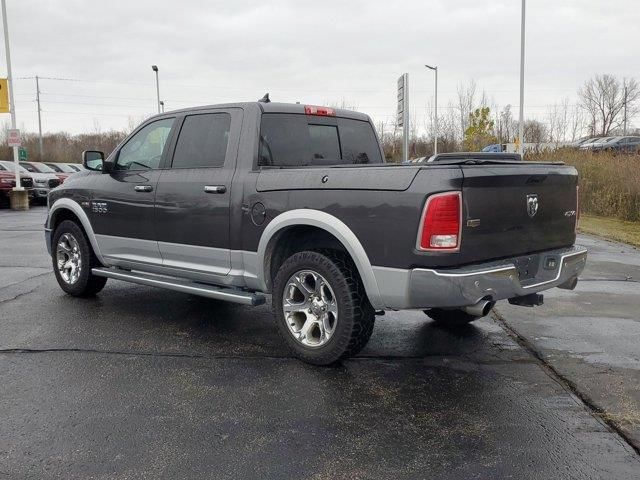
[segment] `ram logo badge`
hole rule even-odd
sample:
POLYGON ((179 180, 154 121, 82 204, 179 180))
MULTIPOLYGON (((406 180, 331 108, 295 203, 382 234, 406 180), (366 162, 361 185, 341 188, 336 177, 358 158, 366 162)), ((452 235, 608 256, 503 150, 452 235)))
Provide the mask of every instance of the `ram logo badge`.
POLYGON ((532 218, 533 217, 537 214, 539 205, 538 202, 538 198, 537 194, 528 194, 526 198, 527 198, 527 210, 528 216, 532 218))

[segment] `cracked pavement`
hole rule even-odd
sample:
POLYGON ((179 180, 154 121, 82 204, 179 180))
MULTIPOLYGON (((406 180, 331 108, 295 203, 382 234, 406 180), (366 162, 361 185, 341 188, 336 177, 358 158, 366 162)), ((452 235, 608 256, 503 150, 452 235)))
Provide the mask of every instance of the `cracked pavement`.
POLYGON ((43 241, 44 208, 35 208, 28 212, 0 212, 0 478, 309 478, 313 479, 418 478, 590 478, 625 479, 640 478, 640 457, 634 449, 634 429, 627 426, 638 406, 638 283, 617 281, 626 275, 638 280, 639 252, 589 237, 581 238, 594 252, 584 277, 601 279, 580 283, 577 291, 548 294, 547 305, 533 309, 498 304, 499 321, 489 317, 455 333, 436 328, 422 312, 389 313, 379 318, 370 344, 358 357, 331 368, 310 367, 290 357, 278 337, 268 306, 252 308, 109 280, 104 292, 92 300, 66 297, 55 282, 43 241))

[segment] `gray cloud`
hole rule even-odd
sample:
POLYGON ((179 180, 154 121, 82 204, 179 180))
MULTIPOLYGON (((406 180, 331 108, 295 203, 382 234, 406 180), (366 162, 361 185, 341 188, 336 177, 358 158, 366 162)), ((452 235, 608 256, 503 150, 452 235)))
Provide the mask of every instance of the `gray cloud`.
MULTIPOLYGON (((519 36, 520 2, 516 0, 486 1, 409 1, 396 3, 377 1, 200 1, 164 2, 143 0, 122 2, 8 0, 14 77, 44 76, 77 79, 82 81, 42 80, 44 130, 91 131, 98 121, 102 130, 125 127, 131 116, 136 122, 155 111, 155 88, 151 63, 160 66, 161 94, 169 109, 198 104, 257 99, 267 90, 275 100, 316 103, 345 101, 381 120, 393 118, 396 78, 405 71, 411 74, 412 109, 418 119, 427 116, 426 104, 432 96, 433 76, 422 67, 425 62, 440 65, 440 107, 445 108, 459 84, 473 78, 497 105, 518 104, 519 36)), ((640 42, 640 14, 634 1, 620 0, 616 2, 529 0, 527 16, 526 116, 543 117, 546 106, 568 96, 574 99, 576 88, 588 77, 601 71, 629 77, 637 74, 634 46, 640 42)), ((17 78, 15 87, 18 123, 30 132, 36 130, 34 80, 17 78)))

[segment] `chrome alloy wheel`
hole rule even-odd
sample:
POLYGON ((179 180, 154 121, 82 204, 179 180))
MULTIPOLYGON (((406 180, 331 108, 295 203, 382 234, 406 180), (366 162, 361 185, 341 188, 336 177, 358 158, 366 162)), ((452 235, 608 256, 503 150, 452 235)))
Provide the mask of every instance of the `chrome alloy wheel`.
POLYGON ((292 275, 287 282, 283 295, 283 309, 285 320, 290 332, 297 341, 308 347, 320 347, 324 345, 331 339, 338 321, 338 309, 336 299, 333 290, 325 278, 317 272, 310 270, 301 270, 292 275))
POLYGON ((82 263, 80 248, 78 242, 71 233, 65 233, 59 238, 56 250, 56 259, 58 271, 64 282, 68 284, 73 284, 77 282, 81 273, 82 263))

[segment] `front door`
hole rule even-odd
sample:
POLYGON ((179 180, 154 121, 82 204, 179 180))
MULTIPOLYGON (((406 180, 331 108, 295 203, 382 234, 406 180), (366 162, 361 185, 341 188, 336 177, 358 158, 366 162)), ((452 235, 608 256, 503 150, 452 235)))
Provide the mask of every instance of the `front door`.
POLYGON ((240 109, 217 109, 186 115, 182 121, 171 159, 161 174, 157 186, 155 215, 157 239, 164 266, 180 270, 180 274, 196 278, 227 275, 231 267, 229 232, 230 223, 229 218, 231 183, 235 167, 242 114, 240 109))
POLYGON ((112 156, 114 163, 112 172, 97 176, 93 189, 94 195, 89 206, 89 214, 96 238, 102 255, 116 265, 126 266, 126 263, 161 264, 161 259, 155 235, 154 216, 154 204, 161 163, 166 153, 175 118, 164 118, 144 125, 112 156))

